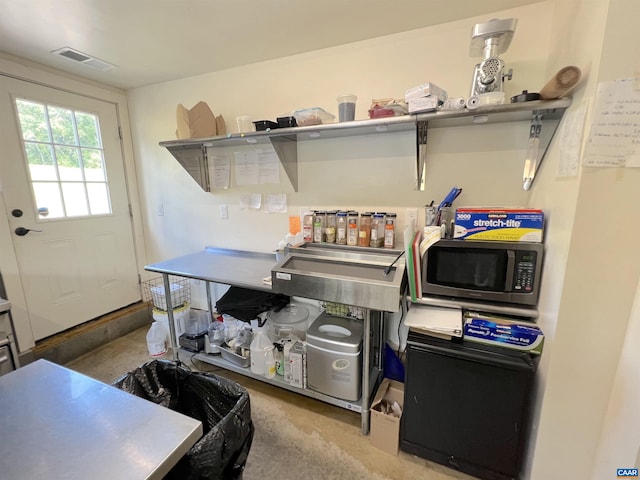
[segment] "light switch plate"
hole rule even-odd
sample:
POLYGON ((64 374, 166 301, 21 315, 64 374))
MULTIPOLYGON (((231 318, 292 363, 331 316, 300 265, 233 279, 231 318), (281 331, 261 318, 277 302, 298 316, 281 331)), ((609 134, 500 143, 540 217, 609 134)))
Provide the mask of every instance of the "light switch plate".
POLYGON ((228 205, 224 204, 220 204, 222 205, 219 205, 219 215, 220 219, 228 219, 228 205))

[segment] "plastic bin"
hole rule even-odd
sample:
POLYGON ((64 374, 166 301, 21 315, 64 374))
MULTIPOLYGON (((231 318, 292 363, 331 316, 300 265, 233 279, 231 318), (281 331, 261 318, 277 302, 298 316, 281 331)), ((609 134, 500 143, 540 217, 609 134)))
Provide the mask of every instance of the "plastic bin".
POLYGON ((168 360, 153 360, 124 375, 113 384, 117 388, 201 421, 203 425, 203 435, 167 475, 164 479, 195 480, 241 479, 253 438, 254 428, 251 418, 249 394, 244 387, 226 378, 203 372, 193 372, 168 360))

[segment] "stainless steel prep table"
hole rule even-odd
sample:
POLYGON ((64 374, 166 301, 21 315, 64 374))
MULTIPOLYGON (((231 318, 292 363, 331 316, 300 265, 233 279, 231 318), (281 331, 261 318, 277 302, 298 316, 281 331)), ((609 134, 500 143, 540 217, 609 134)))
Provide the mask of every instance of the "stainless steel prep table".
MULTIPOLYGON (((265 291, 272 291, 271 284, 264 283, 262 279, 271 278, 271 270, 277 263, 275 254, 208 247, 203 251, 145 266, 145 270, 161 273, 163 277, 165 292, 170 292, 169 275, 178 276, 206 281, 209 312, 213 312, 209 283, 211 282, 265 291)), ((312 390, 294 387, 279 379, 268 379, 264 376, 253 374, 250 369, 233 364, 218 356, 197 353, 194 358, 285 389, 340 407, 361 413, 362 433, 369 434, 369 411, 372 392, 376 385, 376 380, 380 373, 380 365, 367 368, 363 365, 362 384, 362 397, 359 403, 350 402, 328 396, 312 390)), ((368 360, 371 349, 371 322, 370 311, 366 309, 364 321, 363 358, 368 360)), ((175 327, 170 295, 166 295, 170 334, 174 359, 179 362, 178 348, 175 344, 175 327)))
POLYGON ((0 476, 14 480, 28 480, 50 478, 105 480, 118 479, 161 479, 202 436, 202 425, 199 421, 45 360, 40 359, 0 378, 0 430, 2 437, 0 444, 0 476))

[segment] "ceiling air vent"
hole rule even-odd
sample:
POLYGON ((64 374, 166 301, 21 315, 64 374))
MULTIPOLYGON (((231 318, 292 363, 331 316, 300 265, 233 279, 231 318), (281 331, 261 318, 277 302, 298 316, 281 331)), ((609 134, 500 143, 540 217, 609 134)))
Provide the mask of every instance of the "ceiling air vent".
POLYGON ((59 49, 51 51, 52 54, 59 55, 76 62, 81 63, 101 71, 106 71, 116 67, 116 66, 107 62, 97 59, 79 51, 68 47, 64 47, 59 49))

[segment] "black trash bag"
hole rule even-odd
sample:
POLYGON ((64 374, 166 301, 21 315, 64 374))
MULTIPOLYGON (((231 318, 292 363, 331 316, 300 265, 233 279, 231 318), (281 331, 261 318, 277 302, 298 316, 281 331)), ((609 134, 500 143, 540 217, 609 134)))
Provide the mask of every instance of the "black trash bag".
POLYGON ((124 375, 113 384, 115 387, 198 420, 203 423, 203 435, 166 476, 165 479, 186 480, 214 480, 241 479, 253 438, 254 428, 251 418, 249 393, 242 386, 226 378, 203 372, 193 372, 172 362, 165 360, 153 360, 124 375))
POLYGON ((216 304, 216 309, 219 313, 230 315, 240 320, 247 321, 255 319, 259 314, 272 309, 278 311, 290 303, 290 297, 282 294, 277 294, 238 287, 231 286, 225 294, 220 298, 216 304))

